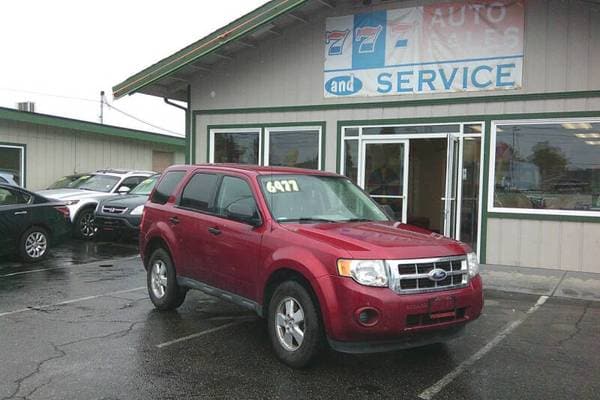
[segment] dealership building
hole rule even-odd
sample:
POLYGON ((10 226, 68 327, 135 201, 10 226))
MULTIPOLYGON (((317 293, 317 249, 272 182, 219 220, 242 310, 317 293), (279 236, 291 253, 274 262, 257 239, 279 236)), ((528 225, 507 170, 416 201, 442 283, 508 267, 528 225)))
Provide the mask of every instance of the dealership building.
POLYGON ((191 163, 220 162, 295 166, 343 173, 367 191, 379 203, 391 207, 399 221, 424 227, 469 243, 484 263, 590 272, 600 272, 600 4, 582 0, 486 0, 462 2, 359 0, 273 0, 204 38, 136 74, 113 88, 115 98, 140 93, 187 102, 186 161, 191 163))
POLYGON ((171 164, 184 162, 185 140, 181 138, 142 131, 43 114, 0 107, 0 174, 5 173, 13 176, 16 183, 31 190, 43 190, 62 176, 91 172, 102 169, 129 169, 161 171, 171 164))

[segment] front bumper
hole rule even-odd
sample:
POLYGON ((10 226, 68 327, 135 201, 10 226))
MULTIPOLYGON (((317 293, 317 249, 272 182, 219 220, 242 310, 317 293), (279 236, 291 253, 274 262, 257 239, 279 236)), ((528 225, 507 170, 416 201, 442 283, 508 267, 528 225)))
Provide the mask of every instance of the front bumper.
POLYGON ((322 296, 322 313, 329 341, 334 348, 346 349, 357 348, 402 348, 419 346, 424 344, 444 341, 444 337, 451 335, 453 329, 462 327, 480 316, 483 306, 482 282, 480 276, 471 279, 467 286, 444 291, 414 294, 399 294, 388 288, 363 287, 349 278, 328 275, 319 279, 322 296), (359 320, 360 312, 366 309, 375 310, 377 314, 376 320, 366 325, 359 320))
POLYGON ((108 233, 129 234, 138 234, 140 229, 141 216, 130 216, 110 217, 96 214, 95 219, 95 223, 100 232, 108 233))

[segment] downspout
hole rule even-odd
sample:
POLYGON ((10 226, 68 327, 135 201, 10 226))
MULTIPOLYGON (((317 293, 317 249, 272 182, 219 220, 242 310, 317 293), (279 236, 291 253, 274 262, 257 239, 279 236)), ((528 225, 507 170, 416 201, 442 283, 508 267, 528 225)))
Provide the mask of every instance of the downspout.
POLYGON ((193 149, 191 145, 192 141, 190 129, 190 96, 191 90, 189 84, 187 87, 187 107, 182 106, 171 101, 169 98, 165 97, 163 99, 166 104, 167 104, 185 111, 185 164, 191 164, 193 159, 192 154, 193 149))

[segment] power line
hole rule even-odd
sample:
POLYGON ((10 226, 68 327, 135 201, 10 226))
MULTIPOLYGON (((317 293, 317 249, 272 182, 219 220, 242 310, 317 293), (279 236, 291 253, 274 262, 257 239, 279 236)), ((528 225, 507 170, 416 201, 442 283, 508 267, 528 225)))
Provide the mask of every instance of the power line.
POLYGON ((80 97, 47 93, 34 91, 17 89, 11 88, 4 88, 0 87, 0 91, 3 91, 19 93, 24 93, 43 96, 66 99, 73 100, 83 101, 104 104, 108 106, 111 109, 123 115, 136 121, 154 128, 180 137, 184 137, 180 133, 158 126, 133 115, 122 110, 114 106, 104 99, 102 100, 80 97))
POLYGON ((67 99, 99 103, 99 100, 73 96, 61 95, 33 91, 9 88, 0 88, 0 91, 3 91, 19 93, 24 93, 44 96, 51 97, 67 99))
POLYGON ((124 111, 105 101, 105 103, 109 108, 118 112, 141 123, 145 124, 154 128, 160 130, 167 132, 180 137, 184 137, 180 133, 161 127, 141 119, 124 111))

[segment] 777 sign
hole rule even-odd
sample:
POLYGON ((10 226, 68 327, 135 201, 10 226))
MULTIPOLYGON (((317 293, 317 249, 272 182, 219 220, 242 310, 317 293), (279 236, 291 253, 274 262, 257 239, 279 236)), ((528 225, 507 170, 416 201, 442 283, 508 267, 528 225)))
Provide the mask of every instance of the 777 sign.
POLYGON ((347 29, 346 30, 342 30, 326 31, 326 43, 329 47, 328 48, 328 56, 342 55, 343 53, 344 45, 351 31, 347 29))

